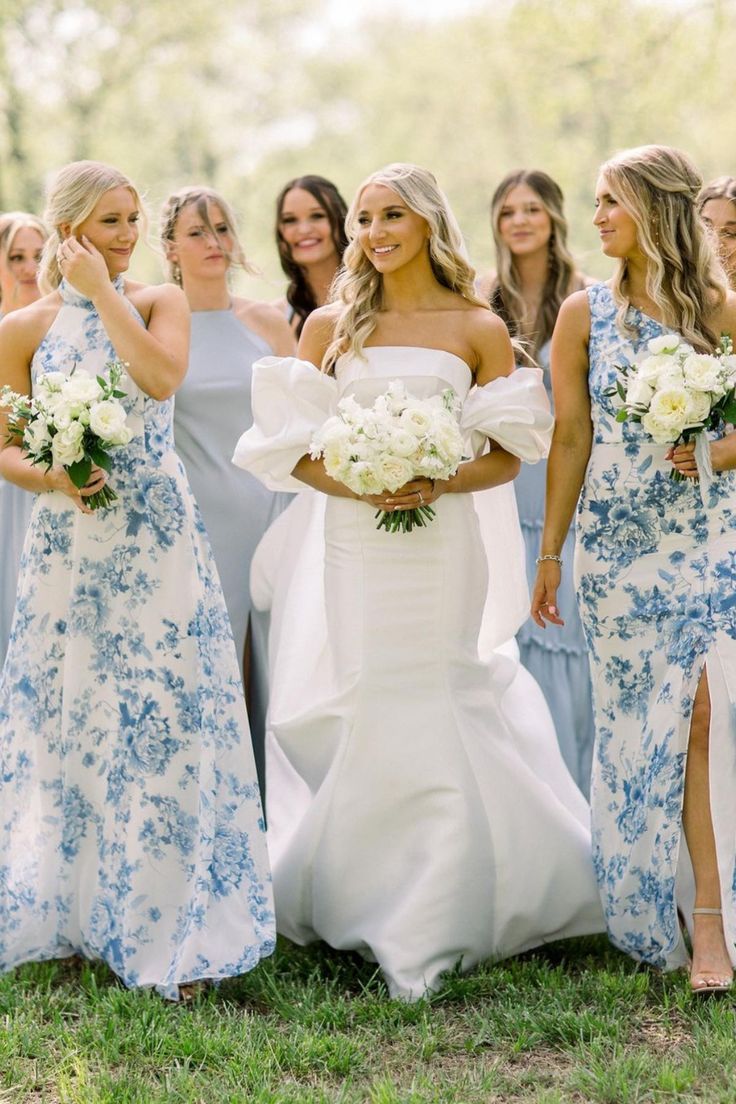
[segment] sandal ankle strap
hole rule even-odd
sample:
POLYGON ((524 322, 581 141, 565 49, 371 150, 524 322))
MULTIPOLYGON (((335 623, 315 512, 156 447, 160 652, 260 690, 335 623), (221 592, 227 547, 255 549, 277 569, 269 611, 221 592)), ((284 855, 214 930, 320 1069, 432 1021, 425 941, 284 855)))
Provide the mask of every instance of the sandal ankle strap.
POLYGON ((692 911, 693 915, 722 915, 722 909, 719 907, 715 908, 711 907, 695 907, 692 911))

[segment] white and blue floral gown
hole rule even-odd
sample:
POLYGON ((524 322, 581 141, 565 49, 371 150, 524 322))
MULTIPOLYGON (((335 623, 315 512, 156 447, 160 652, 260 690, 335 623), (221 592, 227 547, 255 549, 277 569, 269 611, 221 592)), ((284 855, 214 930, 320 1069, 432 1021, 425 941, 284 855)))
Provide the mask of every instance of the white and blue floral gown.
POLYGON ((685 963, 686 954, 677 918, 678 905, 688 921, 693 899, 692 872, 681 822, 686 758, 693 699, 703 667, 707 664, 712 711, 710 746, 710 795, 719 866, 726 942, 736 965, 736 581, 736 473, 721 473, 706 493, 695 481, 673 482, 663 446, 654 444, 639 424, 614 421, 621 399, 608 393, 618 377, 616 366, 632 362, 650 339, 670 331, 632 307, 627 318, 635 327, 629 338, 616 327, 616 307, 609 287, 600 284, 588 289, 591 320, 589 351, 593 445, 578 510, 576 568, 579 604, 590 651, 596 718, 596 744, 591 795, 595 865, 610 936, 616 945, 640 960, 669 970, 685 963))
MULTIPOLYGON (((174 998, 178 984, 201 978, 218 978, 246 972, 275 947, 272 895, 260 803, 237 659, 220 585, 198 511, 173 445, 172 401, 156 402, 126 379, 128 421, 136 434, 129 446, 114 450, 111 484, 120 496, 112 508, 84 516, 60 491, 36 499, 22 560, 18 602, 0 688, 0 971, 24 962, 78 954, 102 960, 129 986, 153 986, 174 998)), ((32 361, 32 379, 49 370, 100 372, 114 353, 92 304, 62 283, 62 307, 32 361)))

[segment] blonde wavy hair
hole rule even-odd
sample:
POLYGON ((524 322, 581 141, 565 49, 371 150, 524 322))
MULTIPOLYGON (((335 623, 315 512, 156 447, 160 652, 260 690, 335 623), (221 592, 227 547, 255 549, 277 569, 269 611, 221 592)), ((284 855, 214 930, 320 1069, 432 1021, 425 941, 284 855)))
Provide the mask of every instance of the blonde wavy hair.
MULTIPOLYGON (((697 349, 704 351, 716 349, 721 336, 707 323, 724 301, 728 285, 725 275, 698 212, 697 201, 703 180, 687 155, 668 146, 648 145, 620 152, 601 166, 599 174, 614 197, 636 222, 638 245, 647 260, 646 291, 661 313, 663 323, 680 334, 697 349)), ((625 320, 630 303, 628 291, 628 261, 621 258, 611 286, 618 306, 617 321, 622 330, 631 332, 634 327, 625 320)))
POLYGON ((525 307, 513 254, 501 236, 499 228, 501 213, 510 190, 525 183, 536 195, 550 220, 551 231, 548 243, 547 274, 539 309, 528 343, 529 351, 535 359, 541 347, 551 338, 562 301, 573 292, 584 287, 584 278, 577 270, 567 244, 568 225, 563 210, 564 197, 559 185, 546 173, 540 170, 517 170, 507 175, 496 188, 491 203, 491 223, 497 262, 497 272, 490 291, 490 305, 507 325, 512 335, 519 336, 525 307))
POLYGON ((39 285, 46 293, 55 290, 61 282, 62 277, 57 260, 57 251, 62 238, 60 226, 69 222, 72 234, 90 216, 103 194, 113 188, 127 187, 133 195, 144 219, 145 214, 139 193, 128 177, 119 170, 104 163, 88 160, 71 162, 58 171, 48 188, 44 220, 51 230, 44 249, 39 270, 39 285))
POLYGON ((174 282, 181 286, 182 282, 182 273, 178 262, 171 261, 171 254, 175 241, 177 223, 182 212, 187 206, 194 206, 205 228, 215 242, 219 239, 210 215, 210 208, 213 204, 219 207, 229 234, 232 238, 234 247, 227 257, 230 264, 238 267, 251 274, 255 274, 257 270, 246 259, 245 251, 239 238, 237 220, 233 209, 220 193, 206 186, 189 186, 180 189, 169 196, 163 205, 160 218, 160 239, 166 254, 166 260, 169 278, 174 282))
POLYGON ((376 315, 383 305, 383 279, 366 255, 357 237, 357 218, 363 192, 371 184, 384 185, 396 193, 408 208, 426 220, 429 231, 428 245, 431 268, 438 283, 462 296, 475 305, 488 308, 488 303, 477 294, 474 287, 475 273, 467 258, 461 232, 447 201, 434 176, 427 170, 412 164, 393 163, 370 175, 360 186, 346 216, 347 248, 343 257, 343 266, 336 276, 331 298, 341 306, 332 340, 325 354, 323 370, 331 372, 338 358, 348 352, 362 357, 364 344, 376 327, 376 315))
POLYGON ((16 235, 21 229, 31 229, 37 231, 45 243, 48 236, 48 231, 42 220, 33 214, 22 211, 9 211, 0 215, 0 256, 6 263, 16 235))

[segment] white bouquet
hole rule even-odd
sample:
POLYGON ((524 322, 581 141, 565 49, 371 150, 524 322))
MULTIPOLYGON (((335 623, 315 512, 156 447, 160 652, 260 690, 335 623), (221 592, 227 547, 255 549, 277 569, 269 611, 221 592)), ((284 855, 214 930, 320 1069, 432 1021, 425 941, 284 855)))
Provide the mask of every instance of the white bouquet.
MULTIPOLYGON (((128 444, 134 434, 126 422, 127 414, 120 400, 127 394, 118 388, 127 368, 121 361, 109 361, 105 366, 106 376, 92 376, 82 369, 75 369, 68 376, 58 371, 45 373, 36 381, 33 398, 4 387, 0 393, 0 404, 9 408, 7 427, 9 440, 18 439, 34 464, 43 464, 46 468, 63 467, 77 488, 83 488, 89 479, 93 464, 109 472, 111 468, 109 448, 128 444)), ((101 490, 85 499, 91 510, 108 506, 119 497, 106 482, 101 490)))
MULTIPOLYGON (((656 444, 674 445, 689 441, 707 429, 714 429, 725 423, 736 423, 736 362, 730 337, 723 335, 720 350, 715 354, 699 354, 674 333, 652 338, 647 345, 647 355, 636 364, 619 369, 624 378, 610 393, 618 393, 624 404, 615 417, 620 422, 628 420, 640 423, 656 444)), ((670 474, 675 481, 686 478, 674 468, 670 474)))
MULTIPOLYGON (((395 491, 414 479, 447 479, 456 472, 463 455, 463 441, 458 422, 459 402, 454 391, 448 388, 440 394, 422 400, 410 395, 401 381, 394 380, 370 407, 363 407, 351 395, 339 401, 337 414, 329 419, 313 436, 310 452, 313 459, 322 457, 327 474, 343 483, 356 493, 371 495, 395 491)), ((436 515, 431 506, 423 505, 414 509, 395 511, 377 511, 378 527, 391 532, 410 532, 414 526, 423 526, 436 515)))

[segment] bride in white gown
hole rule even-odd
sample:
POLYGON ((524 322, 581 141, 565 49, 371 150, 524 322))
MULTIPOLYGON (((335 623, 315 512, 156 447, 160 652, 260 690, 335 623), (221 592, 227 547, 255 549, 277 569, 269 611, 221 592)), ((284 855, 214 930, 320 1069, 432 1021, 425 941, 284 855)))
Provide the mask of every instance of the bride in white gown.
POLYGON ((505 326, 475 295, 458 228, 432 175, 413 166, 395 165, 375 174, 361 187, 348 215, 349 245, 336 303, 309 316, 296 358, 267 358, 254 365, 253 426, 240 440, 234 459, 275 489, 313 486, 294 503, 264 540, 256 566, 274 585, 268 793, 269 829, 278 930, 301 944, 318 938, 378 961, 393 995, 412 1000, 439 986, 441 974, 459 963, 465 970, 487 956, 504 957, 559 938, 603 929, 590 853, 587 806, 564 767, 540 692, 515 660, 494 649, 514 634, 526 608, 523 555, 510 482, 518 470, 518 456, 535 462, 547 450, 552 422, 538 370, 514 368, 514 353, 505 326), (357 497, 308 455, 310 438, 347 393, 368 404, 396 378, 414 395, 425 396, 452 386, 464 402, 461 422, 475 455, 447 481, 416 480, 393 494, 357 497), (375 510, 414 506, 431 502, 437 516, 426 528, 395 534, 376 529, 375 510))

